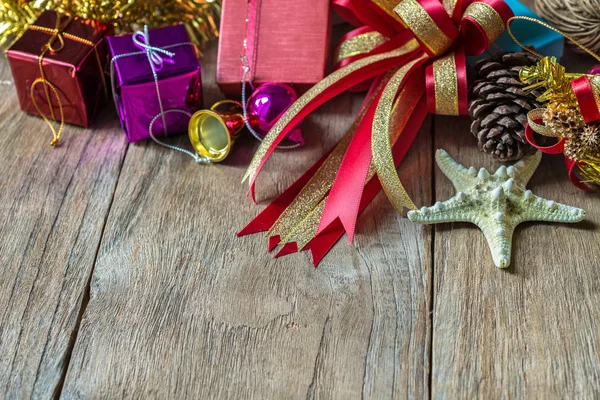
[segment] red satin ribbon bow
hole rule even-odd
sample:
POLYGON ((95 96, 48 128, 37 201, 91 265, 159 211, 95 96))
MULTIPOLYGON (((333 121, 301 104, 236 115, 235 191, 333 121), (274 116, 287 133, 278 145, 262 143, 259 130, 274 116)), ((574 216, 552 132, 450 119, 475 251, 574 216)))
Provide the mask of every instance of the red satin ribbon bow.
POLYGON ((281 118, 265 138, 249 167, 245 178, 249 178, 253 199, 256 176, 277 145, 297 123, 321 105, 337 95, 374 79, 360 114, 351 130, 328 155, 324 157, 237 235, 270 230, 269 251, 280 243, 285 244, 278 256, 304 249, 311 250, 315 266, 346 231, 352 242, 357 217, 382 187, 396 208, 415 207, 400 182, 395 169, 406 153, 427 114, 461 115, 467 113, 467 83, 465 55, 480 55, 501 35, 512 12, 503 0, 463 1, 441 0, 403 0, 392 8, 389 0, 333 0, 334 7, 340 15, 358 27, 344 37, 336 52, 336 70, 301 97, 281 118), (329 179, 333 167, 335 179, 329 179))

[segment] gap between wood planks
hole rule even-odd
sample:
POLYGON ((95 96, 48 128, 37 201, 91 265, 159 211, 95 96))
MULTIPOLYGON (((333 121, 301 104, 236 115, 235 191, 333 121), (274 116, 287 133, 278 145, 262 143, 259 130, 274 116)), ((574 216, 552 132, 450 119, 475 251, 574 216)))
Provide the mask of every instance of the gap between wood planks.
MULTIPOLYGON (((430 289, 429 299, 430 303, 429 307, 429 327, 430 331, 428 347, 428 357, 429 371, 425 371, 428 373, 428 398, 433 399, 432 389, 433 365, 433 355, 434 325, 433 317, 434 313, 435 301, 435 245, 436 226, 435 224, 431 226, 431 253, 430 266, 431 270, 430 274, 431 278, 429 285, 430 289)), ((434 116, 430 116, 431 120, 431 128, 430 132, 431 138, 431 168, 430 172, 431 192, 432 205, 436 200, 436 189, 435 170, 436 166, 435 157, 436 146, 435 135, 436 119, 434 116)))
POLYGON ((91 283, 97 261, 100 248, 104 235, 107 223, 113 204, 116 192, 119 185, 121 175, 130 144, 128 143, 126 146, 124 153, 119 166, 119 170, 115 187, 112 193, 108 208, 105 214, 100 237, 96 247, 93 263, 87 281, 84 292, 80 310, 79 310, 76 323, 72 334, 69 340, 65 357, 65 366, 62 372, 53 397, 57 399, 61 397, 68 371, 71 363, 71 359, 83 317, 90 299, 91 287, 91 283))

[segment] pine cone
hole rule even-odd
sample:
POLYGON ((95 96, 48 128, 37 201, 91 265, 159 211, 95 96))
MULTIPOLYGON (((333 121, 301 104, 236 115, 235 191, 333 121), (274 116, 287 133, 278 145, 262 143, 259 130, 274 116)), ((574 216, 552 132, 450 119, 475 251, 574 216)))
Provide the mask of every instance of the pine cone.
POLYGON ((539 58, 529 53, 521 52, 519 53, 500 53, 476 63, 477 80, 472 84, 470 98, 474 99, 469 104, 469 113, 472 119, 471 132, 478 138, 480 150, 503 162, 518 160, 524 156, 535 153, 535 148, 528 144, 525 137, 525 129, 527 122, 527 114, 530 110, 541 107, 534 99, 542 93, 536 92, 525 94, 522 89, 524 85, 519 81, 519 71, 522 66, 531 66, 538 62, 539 58))

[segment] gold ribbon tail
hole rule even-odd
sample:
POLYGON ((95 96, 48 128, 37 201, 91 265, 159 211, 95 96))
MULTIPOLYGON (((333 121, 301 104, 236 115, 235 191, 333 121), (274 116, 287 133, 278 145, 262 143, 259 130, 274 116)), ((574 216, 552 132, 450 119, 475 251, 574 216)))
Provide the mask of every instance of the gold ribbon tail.
MULTIPOLYGON (((403 186, 397 173, 392 153, 392 140, 389 136, 397 133, 392 130, 392 117, 395 98, 405 79, 414 66, 428 58, 427 54, 420 57, 405 65, 396 72, 384 89, 376 110, 373 123, 372 142, 373 163, 382 186, 387 196, 398 211, 401 212, 404 207, 412 209, 416 209, 416 207, 403 186)), ((410 110, 397 110, 403 112, 405 121, 410 117, 410 110)), ((408 93, 413 97, 420 98, 416 93, 408 93)), ((402 94, 398 98, 399 101, 404 98, 402 94)))

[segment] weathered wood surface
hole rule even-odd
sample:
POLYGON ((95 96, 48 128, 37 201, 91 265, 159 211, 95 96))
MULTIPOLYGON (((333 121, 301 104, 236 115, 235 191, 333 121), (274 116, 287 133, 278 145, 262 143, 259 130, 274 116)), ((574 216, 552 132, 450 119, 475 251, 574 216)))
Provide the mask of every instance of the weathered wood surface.
MULTIPOLYGON (((0 59, 0 122, 4 134, 0 136, 0 393, 5 398, 228 398, 592 398, 600 396, 598 230, 598 196, 583 194, 569 184, 560 157, 546 157, 529 187, 540 195, 587 209, 589 219, 581 225, 526 224, 516 230, 513 264, 507 271, 494 268, 482 234, 471 224, 450 224, 433 228, 415 225, 398 215, 381 193, 361 215, 354 247, 343 238, 315 271, 304 252, 275 260, 266 254, 266 240, 261 234, 237 239, 233 234, 334 144, 350 123, 362 96, 342 95, 304 123, 309 146, 301 150, 275 154, 258 181, 260 206, 250 204, 240 180, 257 144, 244 137, 225 164, 198 166, 188 157, 150 143, 126 145, 112 110, 103 112, 92 132, 68 126, 63 147, 51 150, 44 122, 20 112, 6 61, 0 59)), ((497 166, 477 150, 466 119, 439 117, 426 122, 402 167, 400 175, 418 206, 451 196, 452 186, 433 164, 432 149, 443 148, 465 165, 497 166)), ((203 59, 207 104, 220 98, 213 81, 215 47, 203 59)), ((170 140, 186 147, 185 135, 170 140)), ((567 58, 575 68, 581 58, 567 58)))
MULTIPOLYGON (((362 396, 428 397, 429 313, 431 246, 430 228, 413 225, 396 213, 382 195, 362 215, 355 248, 343 240, 317 270, 312 269, 309 254, 297 254, 275 260, 266 254, 266 240, 261 234, 237 239, 235 235, 262 207, 253 206, 245 196, 246 186, 239 183, 257 145, 250 137, 240 142, 226 163, 211 167, 197 165, 189 158, 149 143, 129 146, 94 270, 89 301, 76 342, 63 393, 64 398, 94 397, 211 398, 350 398, 362 396)), ((309 142, 305 149, 275 155, 260 179, 258 194, 263 204, 284 189, 336 142, 348 126, 361 101, 361 96, 346 95, 337 100, 303 125, 309 142)), ((428 122, 415 146, 416 151, 404 163, 404 179, 420 204, 431 200, 431 136, 428 122)), ((213 80, 215 51, 213 47, 203 60, 207 104, 219 99, 213 80)), ((174 141, 183 146, 189 145, 184 136, 174 141)))
MULTIPOLYGON (((586 221, 575 225, 540 223, 528 223, 518 227, 514 237, 512 266, 505 270, 495 269, 483 234, 473 225, 460 223, 436 226, 435 234, 432 369, 432 392, 435 398, 598 398, 600 393, 600 252, 598 248, 600 211, 598 195, 584 193, 572 186, 567 177, 562 157, 546 155, 528 187, 537 195, 588 210, 586 221)), ((469 120, 444 117, 435 117, 435 147, 445 149, 465 166, 485 167, 492 172, 500 165, 473 149, 473 138, 469 132, 469 120)), ((437 199, 444 200, 455 193, 451 184, 436 166, 435 173, 435 193, 437 199)), ((569 52, 566 58, 570 70, 587 71, 587 65, 569 52)))
POLYGON ((73 343, 83 301, 88 291, 87 286, 127 145, 114 122, 114 112, 104 112, 90 130, 72 127, 65 128, 63 145, 53 149, 48 145, 52 137, 43 120, 20 112, 7 61, 3 58, 0 62, 0 132, 0 292, 0 396, 8 398, 48 398, 60 388, 73 343))

